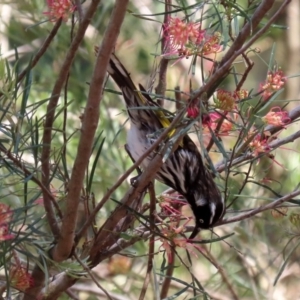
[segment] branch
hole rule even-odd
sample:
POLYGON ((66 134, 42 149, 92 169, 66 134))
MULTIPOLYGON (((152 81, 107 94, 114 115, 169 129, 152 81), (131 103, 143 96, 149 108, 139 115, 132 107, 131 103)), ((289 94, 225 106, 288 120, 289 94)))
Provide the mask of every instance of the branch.
POLYGON ((251 18, 242 29, 230 48, 221 61, 205 85, 202 86, 199 90, 195 92, 191 100, 192 101, 201 96, 205 93, 209 96, 211 95, 219 81, 226 75, 228 74, 232 64, 236 58, 244 52, 262 35, 267 31, 274 21, 291 0, 285 0, 281 6, 265 25, 245 44, 244 44, 249 36, 258 26, 267 13, 272 7, 275 1, 276 0, 264 0, 258 7, 251 18))
MULTIPOLYGON (((50 182, 50 157, 52 137, 52 131, 55 114, 56 109, 60 94, 67 79, 69 72, 71 66, 78 48, 82 41, 84 37, 85 32, 90 22, 92 17, 95 12, 100 0, 94 0, 91 4, 88 10, 84 19, 80 25, 77 33, 72 42, 69 50, 67 54, 59 75, 54 86, 49 103, 48 103, 45 121, 44 124, 43 141, 43 145, 41 157, 42 179, 42 183, 50 190, 49 186, 50 182)), ((57 238, 59 234, 55 229, 57 227, 49 217, 54 213, 52 205, 49 197, 47 193, 43 193, 44 204, 49 225, 53 234, 57 238)))
MULTIPOLYGON (((158 83, 157 87, 155 89, 156 94, 161 97, 158 101, 159 105, 163 106, 164 101, 163 98, 165 94, 166 88, 166 84, 167 70, 169 62, 170 61, 163 56, 161 59, 159 70, 158 83)), ((166 37, 166 33, 164 30, 164 26, 166 26, 168 22, 169 16, 169 12, 171 11, 171 7, 172 1, 170 0, 166 0, 165 3, 165 10, 164 19, 162 27, 161 51, 162 54, 168 52, 168 38, 166 37)))
MULTIPOLYGON (((262 153, 256 157, 254 156, 252 152, 250 152, 250 151, 245 154, 232 160, 232 158, 229 162, 225 163, 224 162, 224 161, 217 163, 215 167, 218 172, 220 173, 230 166, 230 167, 236 165, 237 165, 248 160, 255 159, 259 159, 265 155, 265 153, 262 153)), ((300 138, 300 130, 282 139, 277 139, 268 144, 269 147, 273 150, 285 144, 293 142, 297 139, 300 138)))
MULTIPOLYGON (((156 236, 152 235, 148 242, 149 244, 149 249, 147 266, 146 275, 144 279, 143 285, 140 293, 139 300, 143 300, 145 297, 146 293, 150 280, 152 272, 153 266, 154 257, 155 249, 155 237, 156 236)), ((151 182, 149 187, 150 201, 150 217, 149 221, 150 225, 150 231, 154 233, 155 225, 155 219, 156 199, 154 187, 154 182, 151 182)))
MULTIPOLYGON (((126 8, 128 1, 116 2, 113 12, 97 57, 96 64, 90 86, 89 94, 82 124, 81 135, 69 185, 69 192, 66 199, 66 208, 64 217, 62 223, 61 233, 57 244, 53 249, 52 254, 55 261, 61 261, 69 257, 73 246, 74 240, 78 206, 80 201, 80 195, 86 170, 88 166, 95 134, 99 120, 99 110, 103 88, 106 76, 106 71, 111 54, 114 47, 126 12, 126 8)), ((89 23, 91 18, 97 7, 99 1, 93 1, 82 23, 85 29, 89 23)))
MULTIPOLYGON (((294 121, 300 117, 300 105, 298 105, 289 112, 288 117, 290 118, 291 122, 294 121)), ((264 131, 269 131, 272 135, 279 131, 283 129, 283 128, 284 127, 280 126, 269 125, 265 127, 264 131)), ((291 123, 287 124, 288 125, 291 123)))
POLYGON ((299 195, 300 195, 300 190, 297 190, 282 197, 266 205, 263 205, 250 211, 246 213, 241 214, 238 216, 230 218, 224 219, 218 224, 216 225, 219 226, 225 224, 231 223, 247 219, 264 211, 268 210, 273 209, 285 202, 299 195))
MULTIPOLYGON (((44 124, 43 141, 43 145, 41 157, 42 183, 46 188, 48 192, 43 191, 44 205, 49 226, 56 240, 59 235, 58 225, 55 219, 53 221, 54 212, 51 199, 52 199, 50 188, 50 155, 52 136, 52 129, 58 100, 62 89, 68 77, 69 71, 78 48, 84 38, 85 32, 98 5, 101 0, 94 0, 87 11, 84 19, 80 25, 77 34, 72 42, 61 69, 60 73, 52 91, 51 98, 48 104, 46 116, 44 124)), ((45 280, 45 273, 38 269, 40 267, 36 265, 32 274, 33 282, 38 282, 39 284, 34 284, 25 291, 24 296, 24 300, 29 300, 37 297, 42 287, 41 283, 45 280)), ((54 252, 53 260, 58 260, 62 258, 54 252)))

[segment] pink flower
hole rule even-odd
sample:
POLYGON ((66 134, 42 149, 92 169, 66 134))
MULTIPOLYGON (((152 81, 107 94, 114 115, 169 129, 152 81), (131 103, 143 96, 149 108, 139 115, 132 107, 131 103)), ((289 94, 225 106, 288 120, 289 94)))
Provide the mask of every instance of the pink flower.
POLYGON ((233 95, 236 100, 239 100, 247 98, 249 94, 249 91, 244 89, 242 89, 234 91, 233 95))
POLYGON ((164 216, 168 216, 172 221, 180 220, 182 218, 181 207, 187 204, 186 201, 181 200, 182 198, 181 194, 175 193, 170 194, 172 195, 162 195, 159 200, 159 205, 161 208, 161 212, 164 216))
MULTIPOLYGON (((230 131, 232 131, 234 128, 234 124, 229 116, 227 115, 224 119, 218 133, 217 132, 217 136, 228 136, 230 131)), ((214 131, 215 131, 217 127, 219 121, 222 116, 218 112, 214 112, 209 114, 210 118, 211 121, 209 125, 213 132, 214 131)))
POLYGON ((206 40, 203 46, 202 51, 201 51, 203 55, 206 55, 219 52, 221 48, 220 42, 221 38, 221 34, 219 32, 215 32, 214 35, 210 36, 211 37, 206 38, 206 40))
POLYGON ((0 225, 6 224, 10 222, 12 217, 13 212, 11 210, 9 206, 3 203, 0 203, 0 225))
POLYGON ((9 226, 7 224, 4 224, 0 225, 0 241, 3 241, 13 239, 15 236, 14 235, 9 233, 9 226))
POLYGON ((24 291, 32 285, 33 281, 33 280, 31 276, 26 270, 25 268, 20 265, 22 264, 18 264, 18 265, 11 268, 9 278, 10 276, 11 285, 15 288, 21 291, 24 291))
POLYGON ((266 100, 275 92, 279 90, 283 87, 287 80, 286 75, 285 77, 282 70, 278 70, 274 72, 270 71, 268 73, 266 81, 260 84, 260 88, 259 90, 263 92, 262 95, 263 99, 266 100))
POLYGON ((220 109, 226 112, 231 111, 235 108, 236 104, 235 105, 235 100, 234 93, 220 89, 218 91, 217 89, 217 93, 215 101, 216 105, 216 108, 220 109))
POLYGON ((205 34, 205 30, 201 30, 201 24, 197 22, 187 22, 183 21, 177 17, 175 18, 170 17, 168 23, 164 28, 164 34, 167 40, 169 49, 167 50, 168 54, 174 53, 180 56, 185 56, 187 57, 193 54, 198 46, 200 45, 203 39, 205 34))
POLYGON ((74 12, 76 8, 70 0, 47 0, 48 9, 50 9, 46 12, 44 12, 44 14, 49 16, 50 21, 55 21, 61 18, 66 22, 68 19, 70 14, 74 12))
POLYGON ((200 29, 200 23, 186 22, 183 21, 178 18, 172 18, 172 16, 169 20, 169 24, 165 27, 165 31, 168 35, 168 37, 174 46, 178 47, 183 48, 188 44, 191 42, 191 43, 195 44, 199 44, 202 40, 204 36, 205 31, 200 29))
POLYGON ((258 156, 261 153, 265 153, 270 151, 270 147, 268 146, 268 142, 266 138, 264 138, 259 134, 257 134, 249 144, 249 146, 251 149, 254 155, 254 156, 258 156))
POLYGON ((264 122, 270 125, 279 126, 283 126, 289 123, 291 120, 288 116, 288 112, 286 111, 282 111, 280 107, 273 107, 262 119, 264 122))
POLYGON ((199 107, 197 106, 191 106, 187 108, 187 116, 191 118, 197 118, 199 115, 199 107))

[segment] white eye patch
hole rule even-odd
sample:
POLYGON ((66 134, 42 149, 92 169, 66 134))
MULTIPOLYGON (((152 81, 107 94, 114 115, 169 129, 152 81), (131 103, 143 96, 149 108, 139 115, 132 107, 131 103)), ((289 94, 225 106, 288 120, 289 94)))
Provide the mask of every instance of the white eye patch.
POLYGON ((197 202, 195 202, 198 207, 200 206, 204 206, 207 202, 207 200, 203 198, 200 198, 195 201, 197 202))

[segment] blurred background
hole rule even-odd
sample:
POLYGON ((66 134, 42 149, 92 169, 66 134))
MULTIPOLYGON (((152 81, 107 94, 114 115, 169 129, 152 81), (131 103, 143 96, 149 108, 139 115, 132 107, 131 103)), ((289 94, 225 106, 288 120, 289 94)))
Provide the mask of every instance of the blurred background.
MULTIPOLYGON (((300 213, 293 207, 285 217, 266 212, 249 219, 219 227, 215 230, 220 236, 235 233, 223 242, 200 246, 211 251, 214 265, 202 256, 191 251, 192 272, 213 299, 233 299, 229 288, 234 289, 240 299, 300 299, 300 292, 297 285, 300 278, 299 261, 300 257, 299 241, 300 227, 290 223, 289 214, 300 213), (282 269, 282 273, 275 287, 274 282, 282 269)), ((67 139, 66 160, 52 183, 54 189, 59 196, 71 171, 77 149, 83 111, 87 97, 95 60, 94 47, 100 44, 115 2, 108 0, 101 3, 74 61, 69 77, 65 95, 61 97, 59 110, 67 106, 67 118, 63 118, 61 113, 56 119, 53 143, 54 150, 53 162, 58 159, 62 145, 67 139), (66 134, 65 140, 60 131, 63 127, 66 134)), ((272 104, 290 110, 299 105, 300 95, 300 0, 292 0, 288 7, 267 33, 256 42, 248 56, 255 64, 243 88, 258 91, 260 83, 265 80, 272 57, 273 64, 281 68, 288 79, 284 90, 272 104)), ((164 5, 161 1, 131 0, 120 34, 115 51, 130 73, 135 83, 149 87, 155 74, 160 54, 161 26, 164 16, 164 5)), ((10 67, 20 72, 27 67, 32 57, 42 45, 53 26, 44 13, 48 10, 45 1, 34 0, 14 1, 0 1, 0 59, 8 61, 10 67)), ((132 163, 124 150, 127 127, 127 117, 121 97, 109 91, 118 89, 109 79, 101 106, 98 140, 91 163, 102 142, 101 153, 93 179, 92 189, 96 200, 100 200, 104 194, 132 163)), ((280 148, 274 153, 276 162, 264 157, 253 169, 253 179, 265 180, 270 190, 256 184, 247 185, 229 212, 229 217, 237 210, 245 210, 259 205, 277 197, 272 191, 283 195, 296 189, 300 181, 299 162, 299 140, 280 148)), ((116 256, 95 268, 95 274, 103 286, 113 294, 115 300, 137 299, 143 282, 147 259, 148 245, 142 241, 125 250, 122 256, 116 256)), ((32 114, 38 124, 42 125, 46 105, 73 35, 71 23, 76 19, 69 19, 60 29, 54 40, 31 74, 31 85, 28 101, 28 107, 32 106, 32 114)), ((174 88, 178 85, 182 91, 188 92, 191 79, 195 88, 202 85, 201 72, 208 74, 212 66, 207 61, 203 66, 198 65, 191 71, 191 58, 177 61, 169 67, 167 82, 168 88, 167 97, 174 98, 174 88)), ((17 209, 23 206, 24 190, 17 177, 0 169, 0 200, 17 209)), ((190 274, 177 259, 170 296, 178 294, 176 299, 194 299, 191 292, 183 290, 185 286, 182 282, 190 282, 190 274)), ((107 299, 91 280, 82 279, 73 287, 81 299, 107 299)), ((21 85, 9 119, 1 121, 13 125, 18 117, 25 87, 21 85)), ((232 175, 229 179, 229 189, 228 204, 240 190, 241 177, 232 175)), ((112 200, 99 214, 98 221, 102 224, 116 205, 112 200)), ((155 256, 155 271, 159 277, 165 257, 162 252, 155 256)), ((129 181, 115 192, 112 198, 120 200, 130 185, 129 181)), ((281 133, 283 137, 299 130, 299 122, 295 122, 281 133)), ((33 188, 27 192, 28 201, 34 203, 39 197, 39 192, 33 188)), ((39 164, 32 153, 24 151, 23 159, 30 164, 39 164)), ((222 88, 234 91, 235 84, 232 77, 222 83, 222 88)), ((223 141, 227 149, 231 148, 236 135, 234 134, 223 141)), ((36 207, 30 218, 43 218, 43 210, 36 207)), ((245 67, 243 60, 235 62, 236 71, 242 73, 245 67)), ((147 293, 146 299, 154 299, 155 287, 152 281, 152 288, 147 293)), ((190 7, 203 1, 178 1, 190 7)), ((210 156, 215 164, 221 159, 216 153, 210 156)), ((174 103, 166 101, 166 108, 174 111, 174 103)), ((249 1, 233 1, 242 8, 249 1)), ((0 78, 0 91, 5 89, 4 78, 0 78)), ((218 6, 220 1, 212 1, 206 5, 218 6)), ((201 237, 210 239, 210 232, 204 232, 201 237)), ((32 124, 25 119, 22 130, 32 124)), ((163 192, 165 187, 158 185, 157 194, 163 192)), ((217 61, 224 55, 225 50, 217 54, 217 61)), ((187 264, 185 251, 179 254, 187 264)), ((83 5, 83 10, 89 4, 87 0, 83 5)), ((209 28, 208 20, 203 26, 209 28)), ((0 139, 6 138, 2 131, 0 139)), ((183 13, 179 11, 177 15, 183 17, 183 13)), ((162 250, 157 243, 157 251, 162 250)), ((278 6, 283 2, 277 1, 278 6)))

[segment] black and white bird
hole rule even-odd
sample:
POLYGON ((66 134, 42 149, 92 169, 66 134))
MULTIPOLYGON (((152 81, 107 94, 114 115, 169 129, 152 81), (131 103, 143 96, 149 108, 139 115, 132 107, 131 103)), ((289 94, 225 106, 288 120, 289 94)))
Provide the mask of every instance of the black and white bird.
MULTIPOLYGON (((197 147, 187 134, 177 148, 167 159, 154 178, 172 188, 186 198, 194 214, 196 226, 190 237, 191 240, 196 236, 200 229, 209 229, 222 218, 225 208, 224 200, 210 173, 206 168, 204 164, 200 153, 197 147)), ((130 121, 130 128, 127 135, 127 149, 134 160, 137 160, 153 143, 155 138, 165 127, 165 121, 166 119, 161 110, 153 109, 155 103, 148 95, 137 90, 128 72, 118 58, 112 54, 107 71, 119 87, 123 95, 126 105, 130 121)), ((146 168, 155 154, 153 153, 146 158, 141 165, 142 168, 146 168)))

